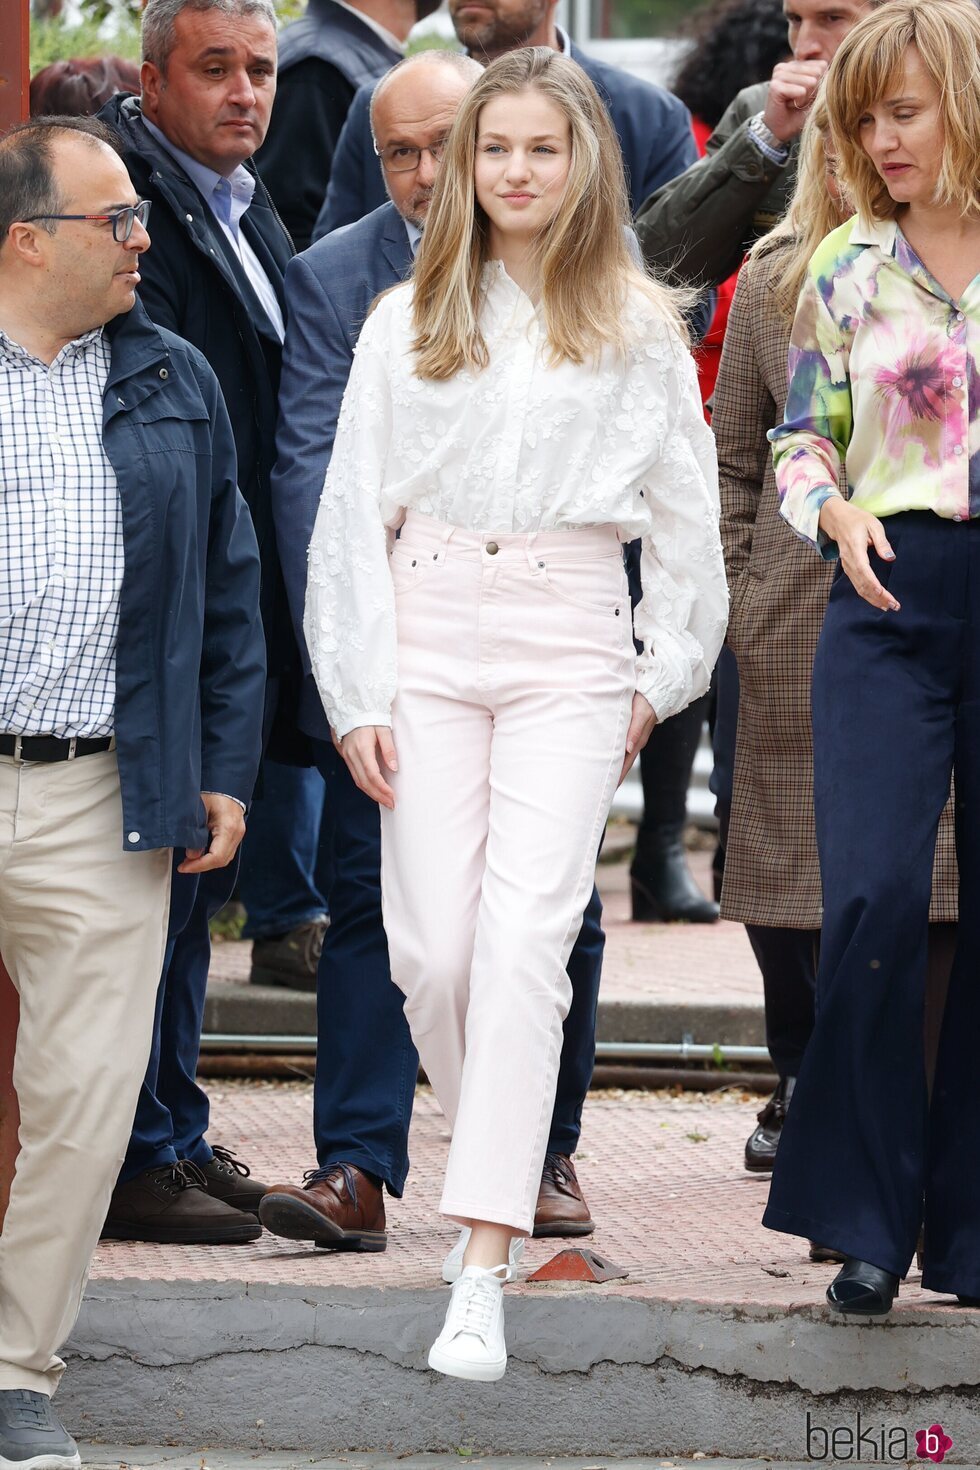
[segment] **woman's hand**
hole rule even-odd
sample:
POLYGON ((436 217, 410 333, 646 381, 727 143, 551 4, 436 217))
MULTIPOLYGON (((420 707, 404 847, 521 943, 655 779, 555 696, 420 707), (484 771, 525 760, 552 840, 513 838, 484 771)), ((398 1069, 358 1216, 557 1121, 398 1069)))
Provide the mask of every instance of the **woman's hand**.
POLYGON ((394 792, 385 780, 381 769, 382 765, 392 772, 398 771, 398 763, 390 729, 386 727, 366 726, 355 728, 342 737, 337 746, 358 788, 381 805, 393 810, 395 806, 394 792))
POLYGON ((876 608, 893 611, 900 611, 900 604, 881 584, 872 570, 868 556, 868 546, 873 545, 881 559, 892 561, 895 555, 888 541, 883 524, 878 518, 835 495, 822 504, 818 523, 821 530, 838 545, 842 567, 858 594, 876 608))
POLYGON ((637 692, 633 696, 630 724, 627 731, 625 756, 618 784, 622 783, 632 766, 641 749, 645 746, 657 721, 657 717, 651 705, 644 696, 637 692))

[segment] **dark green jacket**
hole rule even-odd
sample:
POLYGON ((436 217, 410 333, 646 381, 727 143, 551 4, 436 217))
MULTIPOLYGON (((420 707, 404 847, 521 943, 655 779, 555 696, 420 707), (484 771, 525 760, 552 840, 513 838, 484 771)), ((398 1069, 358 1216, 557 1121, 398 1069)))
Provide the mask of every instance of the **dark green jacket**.
POLYGON ((795 185, 797 144, 794 140, 786 164, 778 165, 765 158, 746 132, 749 118, 765 109, 769 83, 764 82, 742 90, 730 105, 708 141, 706 156, 653 193, 642 205, 636 220, 637 233, 647 264, 685 282, 714 287, 737 269, 753 242, 768 231, 786 211, 795 185))

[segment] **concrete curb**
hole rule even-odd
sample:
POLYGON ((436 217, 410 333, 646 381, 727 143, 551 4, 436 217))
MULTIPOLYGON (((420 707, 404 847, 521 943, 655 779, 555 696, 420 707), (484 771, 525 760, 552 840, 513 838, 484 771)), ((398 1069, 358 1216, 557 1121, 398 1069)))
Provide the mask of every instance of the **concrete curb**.
POLYGON ((866 1433, 905 1436, 915 1458, 915 1430, 940 1422, 954 1440, 949 1464, 975 1463, 980 1436, 980 1327, 976 1314, 916 1307, 879 1323, 836 1321, 821 1307, 730 1306, 649 1297, 622 1287, 526 1289, 508 1298, 509 1373, 498 1385, 468 1385, 437 1377, 425 1369, 425 1354, 443 1319, 446 1291, 124 1280, 92 1282, 68 1351, 72 1361, 58 1400, 67 1422, 99 1438, 315 1450, 321 1455, 353 1450, 397 1453, 489 1449, 499 1454, 692 1454, 798 1459, 807 1455, 807 1413, 819 1429, 853 1425, 859 1412, 866 1433))
MULTIPOLYGON (((729 1003, 721 1004, 610 1000, 599 999, 597 1038, 602 1041, 679 1043, 686 1034, 698 1044, 766 1045, 762 1003, 729 1003)), ((316 1031, 316 996, 281 988, 221 983, 211 984, 206 999, 204 1032, 237 1035, 313 1035, 316 1031)))

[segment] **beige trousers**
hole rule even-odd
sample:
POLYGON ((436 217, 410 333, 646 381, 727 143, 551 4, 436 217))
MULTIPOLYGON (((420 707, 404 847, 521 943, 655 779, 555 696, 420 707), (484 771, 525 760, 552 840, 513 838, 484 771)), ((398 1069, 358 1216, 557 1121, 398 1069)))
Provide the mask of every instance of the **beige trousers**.
POLYGON ((52 1395, 65 1366, 56 1354, 75 1323, 89 1267, 129 1136, 149 1053, 155 998, 163 961, 169 910, 171 851, 127 852, 122 849, 123 820, 116 755, 112 751, 51 764, 22 763, 0 756, 0 953, 20 998, 13 1081, 20 1109, 20 1149, 0 1241, 0 1389, 25 1388, 52 1395))
POLYGON ((410 513, 391 557, 398 635, 398 678, 392 731, 399 761, 394 812, 382 809, 382 893, 393 980, 406 994, 405 1010, 425 1071, 454 1130, 440 1210, 458 1221, 485 1220, 530 1232, 553 1111, 565 1016, 572 996, 565 967, 592 889, 599 843, 621 769, 635 680, 635 656, 622 550, 612 526, 527 535, 480 536, 410 513))

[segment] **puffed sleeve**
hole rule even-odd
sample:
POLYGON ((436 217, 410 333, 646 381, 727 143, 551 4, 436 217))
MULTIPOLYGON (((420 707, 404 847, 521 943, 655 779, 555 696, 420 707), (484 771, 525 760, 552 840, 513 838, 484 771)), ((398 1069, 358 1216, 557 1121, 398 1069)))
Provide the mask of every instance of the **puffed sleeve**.
POLYGON ((728 597, 719 528, 718 472, 713 437, 704 419, 693 359, 671 333, 661 349, 645 355, 646 399, 663 426, 659 445, 642 477, 640 492, 648 506, 653 526, 641 539, 642 597, 634 612, 634 633, 644 646, 637 660, 637 690, 647 698, 661 721, 679 712, 707 690, 726 629, 728 597))
POLYGON ((837 557, 837 548, 818 527, 821 507, 828 498, 840 495, 839 476, 851 436, 853 420, 849 376, 849 336, 837 319, 831 302, 826 301, 817 272, 812 265, 801 292, 792 333, 788 366, 788 391, 783 424, 769 432, 780 501, 780 514, 798 535, 815 545, 828 560, 837 557))
POLYGON ((332 457, 326 476, 310 546, 304 627, 313 673, 329 724, 338 738, 361 725, 389 726, 396 683, 396 644, 394 594, 388 562, 386 529, 382 520, 381 494, 392 423, 390 386, 387 372, 388 316, 383 301, 362 328, 340 414, 332 457))

